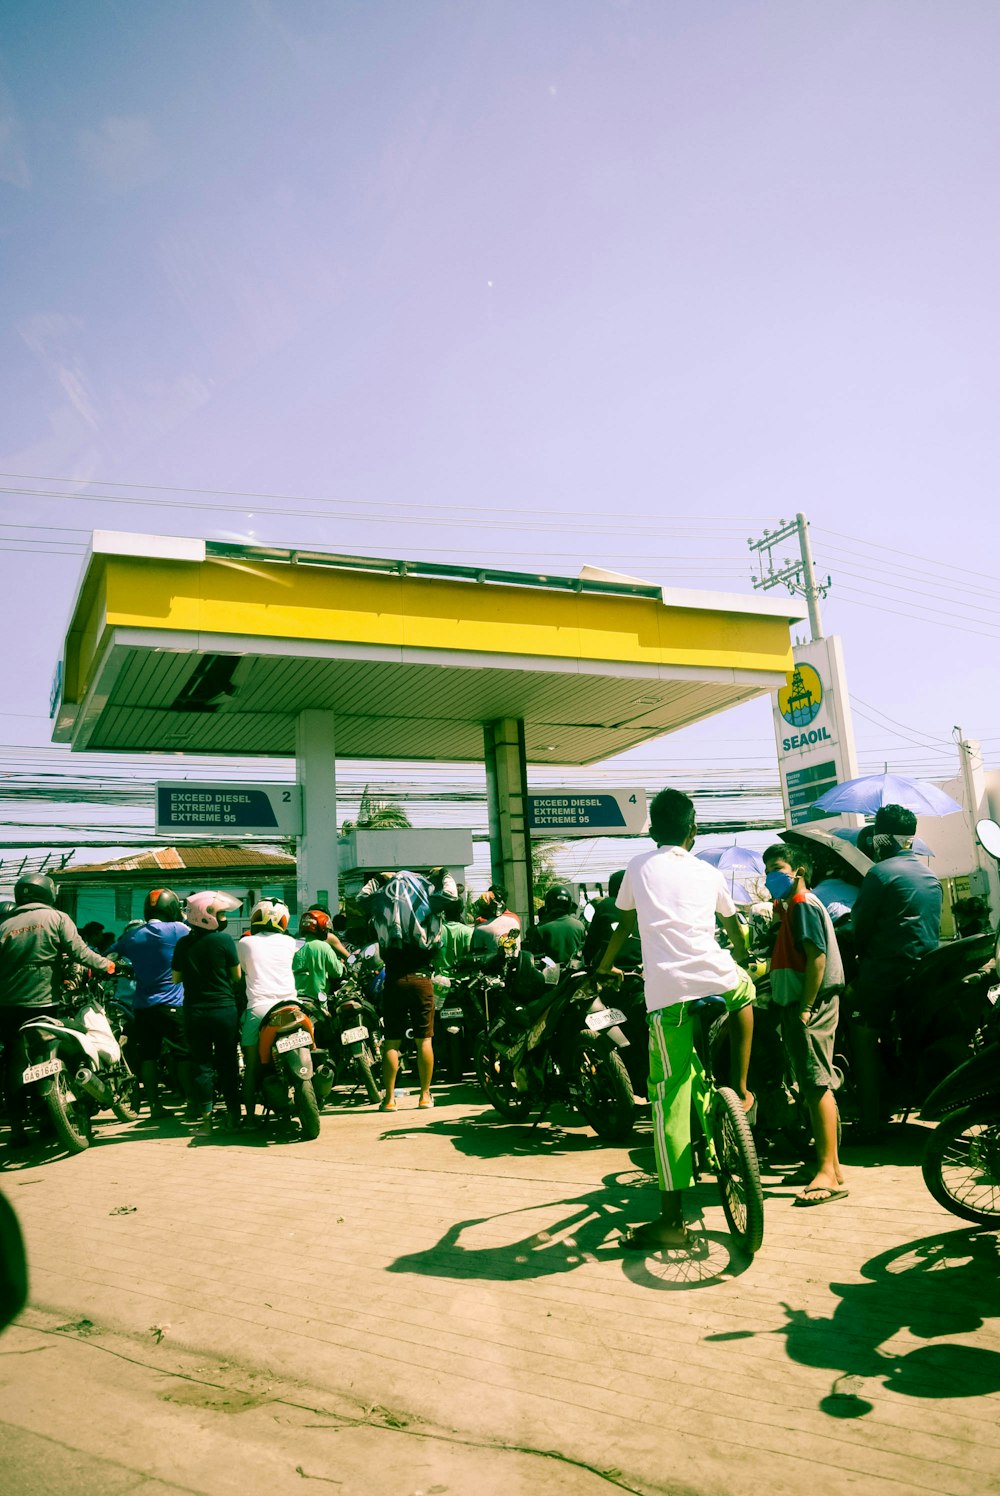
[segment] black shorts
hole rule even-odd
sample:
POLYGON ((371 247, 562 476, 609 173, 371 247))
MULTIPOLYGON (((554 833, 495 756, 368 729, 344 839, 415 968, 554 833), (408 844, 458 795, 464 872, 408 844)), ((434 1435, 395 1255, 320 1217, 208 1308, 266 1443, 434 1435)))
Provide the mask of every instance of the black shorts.
POLYGON ((417 1040, 433 1037, 435 1008, 433 978, 424 972, 416 972, 390 977, 387 969, 382 1002, 384 1032, 388 1039, 401 1039, 409 1029, 417 1040))
POLYGON ((165 1004, 159 1004, 134 1011, 130 1026, 130 1036, 134 1045, 134 1058, 137 1063, 155 1062, 159 1059, 164 1041, 168 1039, 177 1048, 185 1052, 187 1048, 182 1007, 165 1004))

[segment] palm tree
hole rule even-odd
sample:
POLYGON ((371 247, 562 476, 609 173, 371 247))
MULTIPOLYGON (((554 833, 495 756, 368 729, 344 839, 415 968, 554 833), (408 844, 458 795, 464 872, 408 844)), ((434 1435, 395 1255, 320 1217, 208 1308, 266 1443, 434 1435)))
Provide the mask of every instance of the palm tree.
POLYGON ((360 801, 357 819, 343 822, 340 831, 345 835, 355 830, 385 830, 410 829, 412 824, 404 807, 396 802, 372 799, 367 784, 360 801))
POLYGON ((533 839, 531 844, 533 892, 536 898, 543 897, 547 889, 558 880, 555 864, 555 854, 563 850, 565 844, 555 840, 533 839))

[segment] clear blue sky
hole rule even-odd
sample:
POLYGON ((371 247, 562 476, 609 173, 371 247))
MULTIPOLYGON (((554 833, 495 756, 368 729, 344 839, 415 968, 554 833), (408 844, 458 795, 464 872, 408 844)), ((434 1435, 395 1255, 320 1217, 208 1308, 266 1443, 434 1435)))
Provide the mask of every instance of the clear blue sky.
MULTIPOLYGON (((835 577, 825 622, 843 636, 851 689, 877 722, 856 718, 862 754, 949 774, 953 723, 999 747, 996 475, 1000 464, 1000 203, 998 189, 1000 10, 994 3, 673 3, 669 0, 356 0, 146 0, 140 5, 7 0, 0 21, 0 470, 58 480, 47 485, 0 477, 0 604, 7 647, 1 741, 48 742, 47 700, 85 533, 94 526, 319 544, 374 553, 575 570, 589 559, 673 585, 750 590, 746 537, 801 508, 811 517, 819 565, 835 577), (176 487, 227 490, 232 512, 206 509, 176 487), (255 505, 243 491, 312 496, 314 503, 255 505), (12 490, 42 487, 68 495, 43 501, 12 490)), ((769 710, 762 702, 648 750, 666 780, 677 755, 774 769, 769 710)))

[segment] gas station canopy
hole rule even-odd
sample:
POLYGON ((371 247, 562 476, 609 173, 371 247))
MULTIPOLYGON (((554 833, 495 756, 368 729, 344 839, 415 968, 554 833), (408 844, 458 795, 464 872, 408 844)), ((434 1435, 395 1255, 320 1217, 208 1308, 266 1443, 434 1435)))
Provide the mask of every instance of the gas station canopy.
POLYGON ((675 591, 588 569, 574 579, 167 537, 96 532, 78 591, 55 693, 55 739, 81 750, 292 756, 300 714, 317 710, 335 715, 337 757, 456 761, 482 760, 484 723, 522 719, 526 761, 581 765, 601 760, 780 686, 792 664, 789 625, 803 615, 799 608, 751 597, 675 591))

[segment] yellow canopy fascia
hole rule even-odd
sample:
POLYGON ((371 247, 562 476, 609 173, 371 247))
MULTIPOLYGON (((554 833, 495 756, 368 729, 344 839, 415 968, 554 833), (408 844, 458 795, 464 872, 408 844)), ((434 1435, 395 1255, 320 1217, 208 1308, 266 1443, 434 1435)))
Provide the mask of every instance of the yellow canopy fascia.
POLYGON ((788 671, 793 663, 788 619, 797 617, 747 598, 745 613, 731 597, 714 607, 715 594, 705 594, 705 606, 640 596, 606 595, 363 571, 327 570, 257 560, 209 557, 199 562, 117 555, 93 555, 88 567, 67 640, 63 699, 81 701, 109 630, 124 627, 191 635, 193 649, 209 649, 211 634, 273 640, 331 641, 405 649, 452 650, 498 656, 531 656, 552 660, 720 669, 771 675, 788 671))

